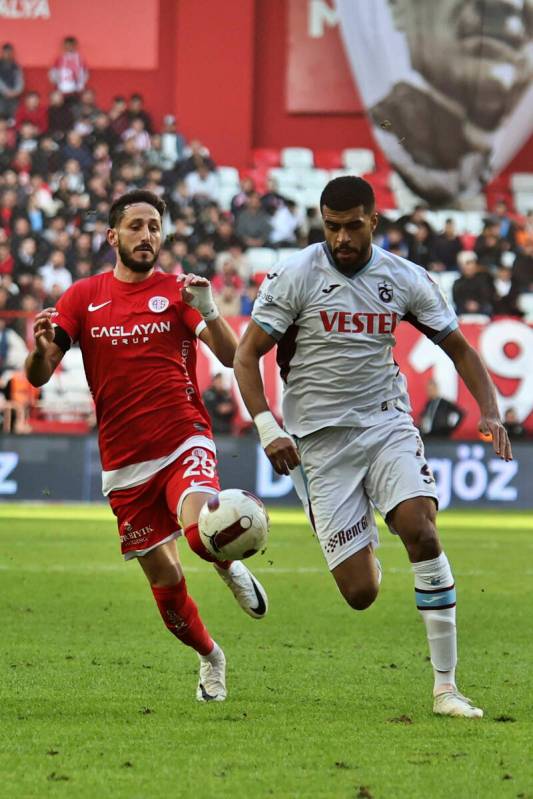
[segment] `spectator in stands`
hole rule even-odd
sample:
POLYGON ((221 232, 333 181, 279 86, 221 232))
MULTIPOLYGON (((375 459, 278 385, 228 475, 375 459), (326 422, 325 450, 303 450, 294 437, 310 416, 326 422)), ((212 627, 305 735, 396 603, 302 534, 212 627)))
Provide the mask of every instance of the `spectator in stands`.
POLYGON ((249 196, 244 209, 239 213, 236 223, 236 233, 243 241, 247 247, 264 247, 269 240, 271 229, 270 217, 262 208, 259 194, 254 191, 249 196))
POLYGON ((0 118, 11 120, 15 117, 20 97, 24 88, 24 77, 22 69, 15 59, 14 49, 12 44, 6 42, 2 46, 0 54, 0 118))
POLYGON ((114 134, 117 138, 121 137, 123 132, 129 127, 129 122, 128 107, 125 99, 122 95, 118 95, 113 98, 112 105, 108 113, 111 128, 114 134))
POLYGON ((455 403, 442 397, 437 383, 434 379, 430 379, 427 384, 427 401, 422 411, 419 422, 419 427, 421 432, 424 437, 434 437, 449 438, 453 432, 459 425, 464 417, 464 411, 455 403))
POLYGON ((177 129, 175 116, 168 114, 163 117, 163 124, 160 136, 161 140, 161 151, 168 165, 165 169, 172 169, 177 162, 182 161, 185 155, 186 142, 184 137, 177 129))
MULTIPOLYGON (((4 385, 11 372, 23 369, 24 362, 28 352, 26 345, 22 337, 7 325, 7 320, 0 315, 0 377, 3 379, 4 385)), ((8 294, 5 288, 0 287, 0 309, 1 309, 4 297, 8 294)))
POLYGON ((229 434, 232 430, 232 424, 236 414, 237 408, 236 403, 231 392, 225 387, 224 377, 222 373, 218 373, 213 376, 211 384, 203 393, 202 398, 211 419, 213 432, 216 434, 229 434))
POLYGON ((63 39, 63 48, 62 53, 58 56, 49 72, 49 79, 63 95, 67 104, 75 103, 84 89, 88 81, 89 73, 86 63, 78 50, 78 42, 75 36, 68 36, 63 39))
POLYGON ((286 201, 284 197, 279 193, 276 179, 269 176, 266 182, 266 191, 261 197, 261 203, 264 210, 272 217, 278 208, 285 205, 286 201))
POLYGON ((424 437, 443 438, 449 438, 453 432, 460 424, 465 415, 463 410, 453 402, 442 397, 437 381, 432 379, 428 381, 426 389, 428 399, 421 414, 419 423, 420 431, 424 437))
POLYGON ((226 318, 231 317, 238 316, 241 308, 241 295, 240 290, 231 285, 224 285, 222 289, 216 296, 217 305, 221 315, 226 318))
POLYGON ((514 247, 516 234, 516 225, 509 213, 507 202, 502 199, 495 202, 494 213, 494 220, 495 224, 498 224, 498 234, 500 238, 506 240, 512 248, 514 247))
POLYGON ((130 119, 130 125, 123 133, 121 138, 125 141, 132 140, 134 143, 137 151, 144 153, 150 150, 151 144, 150 135, 146 129, 144 119, 141 115, 130 119))
POLYGON ((24 97, 22 102, 18 108, 15 117, 15 128, 20 132, 23 125, 29 123, 33 126, 36 136, 41 135, 47 130, 48 122, 48 116, 47 109, 41 105, 40 94, 36 91, 30 91, 24 97))
POLYGON ((497 267, 494 279, 495 295, 495 300, 493 312, 500 315, 519 315, 519 312, 515 304, 514 299, 510 293, 512 284, 512 268, 503 264, 497 267))
POLYGON ((500 236, 500 224, 489 218, 485 224, 481 234, 477 238, 474 246, 474 250, 477 255, 480 264, 490 267, 499 264, 503 252, 507 250, 509 246, 500 236))
POLYGON ((189 143, 184 152, 185 158, 176 165, 180 177, 185 177, 188 173, 197 169, 199 164, 203 164, 207 166, 210 171, 215 170, 216 166, 210 155, 209 149, 198 139, 192 139, 189 143))
POLYGON ((236 219, 240 212, 246 208, 251 195, 255 193, 255 184, 252 178, 244 175, 240 182, 240 191, 231 199, 231 212, 236 219))
POLYGON ((226 254, 220 266, 220 270, 213 278, 211 283, 214 294, 221 293, 226 286, 231 286, 237 290, 240 294, 244 288, 244 283, 242 278, 239 274, 237 265, 230 255, 226 254))
POLYGON ((432 246, 430 236, 430 232, 428 226, 424 224, 417 224, 414 230, 408 240, 408 258, 415 263, 427 269, 428 269, 432 258, 432 246))
POLYGON ((49 295, 57 286, 64 292, 72 283, 72 273, 65 267, 66 258, 64 253, 57 249, 52 252, 48 261, 40 268, 39 272, 43 280, 45 290, 49 295))
POLYGON ((517 440, 524 439, 527 434, 524 425, 519 421, 517 413, 515 409, 511 407, 505 411, 503 424, 511 440, 517 440))
POLYGON ((145 130, 151 135, 153 128, 152 119, 150 115, 144 107, 144 99, 142 95, 138 93, 133 93, 130 97, 127 107, 126 114, 129 125, 130 127, 132 125, 133 121, 139 118, 143 121, 145 130))
POLYGON ((272 247, 297 247, 299 231, 302 221, 297 208, 296 203, 291 200, 284 200, 274 211, 270 216, 270 222, 271 228, 269 242, 272 247))
POLYGON ((207 163, 203 160, 198 163, 196 170, 189 171, 185 178, 185 184, 189 197, 201 204, 218 200, 219 194, 219 182, 215 172, 210 170, 207 163))
POLYGON ((9 245, 5 242, 0 241, 0 276, 11 275, 14 269, 14 260, 13 256, 10 251, 9 245))
POLYGON ((479 314, 488 316, 492 314, 496 297, 493 279, 485 267, 479 264, 476 253, 472 251, 463 251, 457 256, 461 275, 455 282, 452 289, 455 306, 458 315, 473 314, 479 314))
POLYGON ((523 293, 533 293, 533 239, 525 244, 521 252, 518 253, 513 265, 511 282, 512 282, 511 292, 515 297, 523 293))
POLYGON ((228 217, 221 217, 212 239, 214 249, 216 253, 229 251, 234 247, 242 247, 242 241, 236 233, 232 223, 228 217))
POLYGON ((521 224, 517 226, 516 237, 516 245, 519 250, 523 250, 527 245, 533 245, 533 210, 529 210, 527 213, 525 218, 521 224))
POLYGON ((49 96, 49 106, 47 112, 48 125, 47 132, 56 142, 62 141, 65 137, 66 132, 70 129, 74 121, 74 117, 72 107, 66 104, 64 97, 61 92, 56 90, 51 92, 49 96))
POLYGON ((431 258, 430 271, 443 271, 447 270, 454 271, 458 269, 457 258, 458 254, 463 249, 461 241, 456 232, 455 222, 451 217, 445 220, 443 232, 434 237, 431 248, 431 258))
POLYGON ((240 315, 245 316, 251 316, 252 311, 259 289, 258 283, 252 279, 247 283, 244 291, 241 295, 241 300, 240 315))
POLYGON ((3 411, 4 415, 4 428, 8 427, 7 432, 11 432, 17 434, 29 434, 32 430, 30 423, 30 415, 32 410, 36 405, 40 394, 40 390, 32 386, 27 379, 23 367, 11 373, 6 383, 5 394, 8 401, 3 411), (5 415, 9 413, 7 420, 5 415))
POLYGON ((382 247, 392 253, 401 257, 407 258, 408 254, 408 245, 402 228, 397 224, 392 224, 389 227, 382 241, 382 247))
POLYGON ((9 136, 8 131, 4 129, 0 129, 0 174, 6 170, 7 170, 11 163, 15 152, 9 143, 9 136))
POLYGON ((93 158, 91 153, 84 144, 81 136, 72 129, 67 134, 65 143, 62 147, 61 152, 62 163, 65 165, 71 159, 77 161, 81 169, 84 173, 89 171, 93 162, 93 158))

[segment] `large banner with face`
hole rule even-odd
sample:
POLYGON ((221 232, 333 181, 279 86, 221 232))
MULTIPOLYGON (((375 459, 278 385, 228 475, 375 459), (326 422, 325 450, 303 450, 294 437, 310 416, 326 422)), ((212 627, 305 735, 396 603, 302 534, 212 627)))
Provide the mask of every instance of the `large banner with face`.
MULTIPOLYGON (((297 91, 298 75, 304 83, 311 70, 297 72, 297 61, 310 58, 309 49, 326 57, 324 49, 332 40, 332 28, 339 27, 352 79, 381 148, 392 165, 416 194, 432 203, 448 206, 466 204, 470 197, 477 195, 485 182, 504 168, 533 133, 533 0, 348 0, 290 0, 289 66, 294 87, 288 93, 288 110, 320 110, 301 107, 305 97, 297 91), (305 27, 302 32, 302 10, 305 14, 305 27)), ((333 110, 336 87, 330 84, 326 111, 333 110)), ((315 76, 316 94, 322 95, 315 76)), ((339 101, 339 110, 347 110, 339 101)))

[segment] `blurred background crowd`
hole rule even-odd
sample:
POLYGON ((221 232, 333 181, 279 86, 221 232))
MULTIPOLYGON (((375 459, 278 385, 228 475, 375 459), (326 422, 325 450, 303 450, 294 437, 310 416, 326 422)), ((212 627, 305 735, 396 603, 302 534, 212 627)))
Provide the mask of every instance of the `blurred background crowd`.
MULTIPOLYGON (((159 268, 173 274, 193 272, 211 279, 218 306, 224 316, 248 316, 265 273, 286 252, 323 239, 318 202, 320 190, 334 172, 313 168, 314 194, 291 192, 278 178, 283 171, 266 163, 263 169, 237 170, 230 165, 216 165, 205 142, 184 139, 174 116, 169 113, 157 128, 139 93, 115 97, 110 107, 102 108, 89 83, 89 72, 74 37, 67 37, 49 73, 50 91, 47 97, 25 89, 24 72, 10 43, 3 44, 0 57, 0 379, 20 368, 25 353, 29 319, 43 307, 53 306, 72 282, 113 268, 113 253, 106 241, 108 211, 113 199, 133 188, 146 188, 163 197, 167 205, 159 268)), ((433 273, 459 314, 487 318, 497 315, 531 316, 533 292, 533 210, 519 216, 504 199, 497 201, 491 213, 478 212, 471 230, 455 213, 437 212, 421 204, 408 208, 378 209, 383 212, 374 241, 389 251, 412 260, 433 273)))

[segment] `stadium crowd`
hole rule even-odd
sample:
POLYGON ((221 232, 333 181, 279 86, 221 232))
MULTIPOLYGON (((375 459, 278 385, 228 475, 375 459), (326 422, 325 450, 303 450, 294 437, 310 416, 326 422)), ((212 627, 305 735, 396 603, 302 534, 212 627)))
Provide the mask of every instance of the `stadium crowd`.
MULTIPOLYGON (((51 91, 46 99, 33 89, 24 93, 24 76, 10 44, 3 44, 0 60, 0 376, 17 361, 17 340, 26 338, 26 318, 44 307, 52 306, 73 281, 113 268, 113 252, 106 240, 109 207, 116 197, 138 186, 160 194, 168 205, 164 223, 165 242, 159 257, 159 268, 173 274, 194 272, 211 280, 219 309, 224 316, 249 315, 266 269, 251 258, 258 248, 282 249, 300 247, 324 239, 318 207, 304 208, 278 192, 275 179, 267 176, 260 186, 251 176, 241 172, 239 189, 230 198, 222 187, 221 172, 204 143, 197 140, 186 141, 171 114, 164 117, 162 127, 156 127, 139 94, 115 97, 109 109, 100 108, 94 92, 87 85, 89 72, 77 50, 76 39, 66 37, 63 52, 50 71, 51 91)), ((516 300, 523 292, 533 292, 533 211, 521 218, 511 213, 503 199, 486 219, 480 235, 458 234, 451 217, 439 231, 428 220, 429 209, 421 205, 401 216, 384 213, 375 237, 376 244, 422 265, 441 279, 444 274, 458 314, 523 315, 516 300)))

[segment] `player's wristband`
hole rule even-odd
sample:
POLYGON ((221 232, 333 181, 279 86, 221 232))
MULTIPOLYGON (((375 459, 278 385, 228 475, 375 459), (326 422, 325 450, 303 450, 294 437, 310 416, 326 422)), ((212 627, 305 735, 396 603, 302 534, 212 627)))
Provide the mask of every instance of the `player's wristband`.
POLYGON ((253 420, 257 428, 260 439, 261 445, 264 449, 276 439, 281 437, 290 438, 288 434, 282 429, 270 411, 265 411, 256 415, 253 420))
POLYGON ((196 286, 192 285, 187 287, 187 290, 191 296, 190 305, 198 310, 206 322, 212 321, 218 318, 220 314, 213 297, 210 285, 202 286, 196 286))

